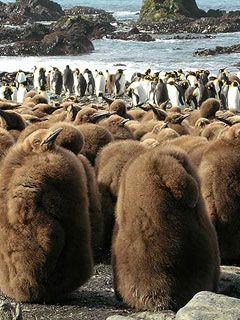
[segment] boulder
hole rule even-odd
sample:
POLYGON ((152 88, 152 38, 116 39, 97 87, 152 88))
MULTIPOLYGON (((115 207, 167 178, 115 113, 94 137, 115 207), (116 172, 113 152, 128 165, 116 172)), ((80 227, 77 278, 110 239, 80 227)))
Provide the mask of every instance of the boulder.
POLYGON ((176 320, 234 320, 239 319, 240 301, 239 299, 224 296, 224 295, 217 294, 210 292, 201 292, 196 294, 188 304, 177 312, 176 316, 176 320))
POLYGON ((240 267, 226 266, 222 266, 221 268, 221 272, 219 288, 219 293, 232 297, 239 298, 240 300, 240 267))
POLYGON ((108 317, 107 320, 174 320, 175 318, 175 313, 171 311, 163 311, 161 312, 154 312, 156 313, 149 312, 145 312, 135 313, 128 316, 123 316, 117 315, 108 317))
POLYGON ((53 1, 49 0, 17 0, 16 3, 16 8, 15 10, 22 15, 31 18, 36 21, 55 21, 65 14, 64 13, 64 12, 59 4, 53 1))
POLYGON ((30 20, 35 21, 57 21, 60 17, 64 15, 64 12, 59 4, 54 2, 50 0, 18 0, 14 3, 9 3, 2 7, 0 18, 2 23, 7 19, 12 24, 18 24, 17 22, 19 18, 17 17, 21 17, 22 21, 26 22, 26 21, 30 20), (17 19, 17 21, 14 21, 15 16, 17 19))
POLYGON ((222 47, 223 46, 218 46, 213 49, 200 49, 194 52, 193 55, 196 56, 211 56, 223 54, 240 53, 240 44, 237 44, 237 45, 222 47))
POLYGON ((107 36, 107 38, 111 39, 115 39, 127 41, 135 41, 148 42, 152 42, 157 40, 154 38, 149 34, 144 32, 140 32, 139 30, 138 34, 135 30, 136 33, 131 32, 131 30, 127 32, 123 32, 123 31, 113 33, 107 36))
POLYGON ((48 55, 78 55, 84 53, 88 53, 94 50, 94 47, 92 43, 87 36, 77 33, 65 32, 60 31, 56 31, 45 36, 43 40, 42 39, 43 46, 45 49, 45 54, 48 55))
POLYGON ((71 16, 86 15, 90 16, 94 15, 101 19, 103 19, 107 22, 112 23, 116 22, 116 20, 111 13, 106 11, 102 9, 98 9, 90 7, 81 6, 77 6, 72 8, 66 9, 64 11, 66 16, 71 16))
POLYGON ((66 31, 72 33, 78 33, 88 37, 91 39, 97 39, 101 38, 109 33, 111 33, 116 30, 115 29, 103 16, 92 16, 79 15, 75 16, 66 16, 61 18, 54 26, 54 30, 57 31, 57 30, 66 31))
POLYGON ((195 0, 144 0, 143 3, 140 14, 140 20, 153 20, 157 21, 161 18, 167 18, 172 17, 183 16, 197 18, 207 15, 205 11, 199 9, 197 5, 195 0))

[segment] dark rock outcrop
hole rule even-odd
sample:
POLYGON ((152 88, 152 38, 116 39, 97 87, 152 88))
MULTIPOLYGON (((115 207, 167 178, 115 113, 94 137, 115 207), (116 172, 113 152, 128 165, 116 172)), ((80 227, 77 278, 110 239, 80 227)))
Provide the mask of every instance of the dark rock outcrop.
POLYGON ((0 44, 8 44, 14 41, 16 42, 19 41, 41 41, 44 37, 44 36, 50 32, 50 28, 51 27, 36 23, 34 23, 31 25, 29 24, 22 27, 11 28, 2 26, 0 28, 1 37, 0 40, 0 44))
POLYGON ((148 31, 151 31, 157 34, 185 33, 202 33, 206 34, 217 33, 240 32, 240 14, 232 15, 229 13, 219 17, 207 17, 196 19, 185 17, 181 17, 181 16, 173 18, 163 18, 156 22, 143 22, 145 21, 140 22, 140 27, 148 31))
POLYGON ((115 39, 128 41, 130 40, 134 41, 138 41, 149 42, 157 40, 154 38, 149 34, 144 32, 140 32, 140 30, 136 27, 134 27, 128 31, 122 31, 113 33, 106 37, 110 39, 115 39))
POLYGON ((30 19, 34 21, 55 21, 64 15, 64 12, 59 4, 54 2, 50 0, 18 0, 14 3, 9 3, 3 6, 1 12, 1 22, 4 23, 4 20, 13 21, 14 25, 14 17, 17 16, 22 17, 22 19, 26 21, 30 19))
POLYGON ((218 46, 216 48, 212 49, 202 49, 198 50, 195 52, 194 53, 195 56, 210 56, 223 54, 240 53, 240 44, 238 44, 236 45, 224 47, 218 46))
POLYGON ((90 52, 94 50, 94 47, 92 43, 86 36, 79 34, 73 34, 66 32, 54 32, 45 36, 42 41, 36 41, 30 40, 26 41, 20 41, 0 48, 0 56, 16 56, 20 55, 29 56, 44 56, 67 55, 77 55, 90 52))
POLYGON ((199 9, 197 5, 195 0, 144 0, 142 8, 140 14, 140 20, 151 21, 153 20, 156 21, 162 18, 170 18, 174 17, 183 16, 195 18, 200 18, 198 17, 206 16, 206 12, 199 9))
POLYGON ((72 33, 72 34, 77 33, 87 36, 91 39, 97 39, 101 38, 109 33, 111 33, 116 30, 115 29, 109 22, 105 20, 103 16, 93 16, 78 15, 74 16, 66 16, 62 18, 55 24, 53 29, 56 31, 66 31, 72 33))
POLYGON ((90 16, 94 15, 97 19, 105 20, 103 21, 107 22, 112 23, 116 22, 116 20, 111 13, 108 12, 102 9, 96 9, 91 7, 77 6, 72 8, 64 10, 66 16, 77 16, 81 15, 90 16))
POLYGON ((0 45, 0 55, 6 56, 27 55, 78 55, 84 53, 88 53, 95 50, 91 40, 101 38, 115 31, 115 27, 112 25, 115 20, 110 13, 103 10, 99 10, 91 8, 76 7, 68 10, 64 13, 60 5, 48 0, 18 0, 16 3, 0 5, 4 8, 0 14, 0 22, 2 22, 0 29, 1 34, 0 45), (50 25, 46 26, 39 23, 34 23, 35 20, 55 20, 59 19, 50 25), (15 27, 6 27, 5 22, 15 25, 15 27), (68 13, 72 15, 64 15, 68 13))

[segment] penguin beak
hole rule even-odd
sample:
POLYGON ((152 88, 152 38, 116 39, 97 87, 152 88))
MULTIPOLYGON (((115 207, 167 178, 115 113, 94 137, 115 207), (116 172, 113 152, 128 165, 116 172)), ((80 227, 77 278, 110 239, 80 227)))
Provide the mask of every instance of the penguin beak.
POLYGON ((164 129, 168 127, 168 123, 166 122, 164 122, 160 128, 159 132, 164 129))
POLYGON ((229 126, 232 126, 233 124, 233 123, 226 119, 216 116, 215 118, 220 121, 224 123, 229 126))
POLYGON ((172 123, 177 124, 181 124, 183 120, 185 120, 188 116, 189 118, 190 114, 188 114, 180 116, 172 121, 172 123))
POLYGON ((112 114, 108 112, 98 112, 94 113, 91 117, 90 115, 90 120, 92 123, 96 123, 102 119, 106 118, 111 116, 112 114))
POLYGON ((169 99, 164 102, 160 104, 160 109, 162 109, 166 111, 167 104, 168 104, 170 100, 169 99))
POLYGON ((153 106, 154 105, 149 104, 152 110, 156 116, 157 118, 157 120, 165 120, 167 116, 166 112, 163 110, 158 109, 153 106))
POLYGON ((62 132, 63 128, 59 128, 57 129, 46 138, 41 144, 42 145, 47 144, 47 145, 51 144, 55 142, 59 134, 62 132))
POLYGON ((120 127, 124 127, 125 124, 131 120, 129 119, 123 119, 119 124, 120 127))

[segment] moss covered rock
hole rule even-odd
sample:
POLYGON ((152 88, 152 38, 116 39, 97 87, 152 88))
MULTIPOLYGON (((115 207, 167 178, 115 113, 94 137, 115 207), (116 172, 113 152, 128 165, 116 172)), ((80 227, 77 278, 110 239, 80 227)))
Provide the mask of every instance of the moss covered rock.
POLYGON ((206 12, 198 8, 195 0, 144 0, 140 15, 140 20, 151 20, 156 21, 162 18, 173 18, 181 16, 184 16, 192 18, 197 18, 205 16, 206 12))

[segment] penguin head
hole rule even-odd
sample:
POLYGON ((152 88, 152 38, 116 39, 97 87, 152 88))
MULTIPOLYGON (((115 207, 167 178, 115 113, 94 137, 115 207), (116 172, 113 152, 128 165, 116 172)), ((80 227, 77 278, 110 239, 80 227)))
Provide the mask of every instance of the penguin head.
POLYGON ((123 127, 126 122, 126 120, 130 120, 128 119, 126 119, 118 115, 114 114, 115 115, 111 115, 108 119, 107 122, 109 127, 123 127))
POLYGON ((40 153, 45 152, 51 150, 55 150, 56 145, 55 143, 58 136, 63 129, 59 128, 52 131, 51 131, 47 129, 40 129, 35 131, 26 138, 23 142, 22 149, 27 153, 40 153))
POLYGON ((238 87, 239 85, 240 84, 236 81, 233 81, 232 84, 233 87, 238 87))

